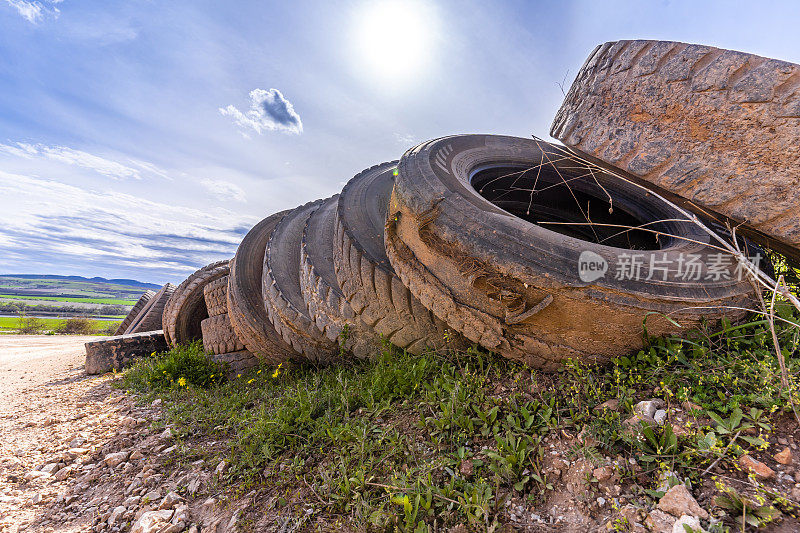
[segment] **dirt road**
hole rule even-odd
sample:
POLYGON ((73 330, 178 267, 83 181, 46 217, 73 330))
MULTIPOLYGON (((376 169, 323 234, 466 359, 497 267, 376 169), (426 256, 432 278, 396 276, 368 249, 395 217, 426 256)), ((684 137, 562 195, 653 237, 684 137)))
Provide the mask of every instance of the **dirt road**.
POLYGON ((64 336, 46 335, 38 336, 16 335, 0 335, 0 413, 10 414, 17 407, 28 402, 26 391, 52 388, 59 380, 80 374, 85 357, 84 342, 100 339, 95 336, 64 336))

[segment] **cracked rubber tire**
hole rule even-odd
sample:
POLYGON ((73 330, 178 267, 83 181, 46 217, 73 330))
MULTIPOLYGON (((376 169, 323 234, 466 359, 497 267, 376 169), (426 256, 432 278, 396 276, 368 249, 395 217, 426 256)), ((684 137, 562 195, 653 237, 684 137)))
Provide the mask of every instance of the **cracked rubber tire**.
POLYGON ((221 354, 246 350, 244 346, 239 340, 235 332, 231 326, 229 318, 227 314, 222 314, 202 320, 201 325, 203 345, 206 351, 213 354, 221 354))
MULTIPOLYGON (((528 139, 487 135, 460 135, 426 142, 408 151, 401 160, 390 203, 385 236, 387 255, 400 277, 420 301, 453 328, 488 349, 543 369, 556 369, 568 358, 601 362, 642 347, 642 322, 649 313, 668 313, 686 328, 727 314, 717 306, 748 306, 752 290, 747 280, 737 281, 730 265, 726 271, 733 280, 682 281, 673 270, 652 279, 616 279, 614 267, 635 253, 642 264, 665 260, 676 266, 681 255, 696 254, 703 265, 708 265, 714 250, 706 246, 710 238, 692 223, 669 221, 680 216, 677 210, 635 185, 598 171, 591 175, 571 161, 558 161, 563 152, 556 146, 528 139), (593 281, 581 281, 578 271, 579 257, 589 251, 608 265, 609 274, 593 281), (645 224, 660 235, 640 230, 621 233, 618 227, 645 224), (590 212, 594 226, 580 225, 583 205, 590 212), (613 197, 613 211, 605 197, 613 197), (555 160, 554 167, 540 163, 555 160), (536 187, 536 195, 527 190, 536 187)), ((662 315, 648 316, 647 329, 653 336, 676 332, 678 328, 662 315)), ((729 311, 728 316, 737 319, 743 312, 729 311)))
POLYGON ((358 174, 347 183, 338 199, 333 245, 333 256, 336 276, 340 288, 355 315, 394 345, 415 354, 421 354, 424 350, 448 347, 457 349, 466 347, 467 341, 437 318, 413 296, 397 276, 386 255, 384 244, 384 229, 388 203, 394 181, 394 170, 398 162, 394 161, 374 166, 358 174))
POLYGON ((173 347, 179 344, 202 339, 201 322, 209 316, 204 297, 204 289, 206 285, 229 274, 229 260, 224 260, 209 264, 193 273, 179 285, 165 307, 163 317, 163 329, 168 344, 173 347))
POLYGON ((228 313, 227 304, 227 289, 230 276, 226 275, 207 284, 203 290, 204 299, 209 317, 213 317, 228 313))
POLYGON ((139 333, 153 331, 157 331, 161 329, 165 306, 177 288, 172 284, 168 283, 157 292, 145 305, 139 314, 130 324, 124 334, 139 333))
POLYGON ((354 314, 339 287, 333 261, 333 240, 338 194, 324 201, 309 218, 304 229, 301 250, 300 285, 309 315, 322 333, 330 340, 338 343, 358 358, 375 358, 381 351, 381 341, 379 335, 354 314))
POLYGON ((275 365, 298 357, 297 353, 280 336, 270 322, 262 296, 262 280, 267 242, 274 228, 288 211, 283 211, 267 217, 251 229, 241 242, 231 263, 227 295, 227 306, 231 324, 239 339, 247 350, 264 362, 275 365))
POLYGON ((301 244, 304 227, 309 217, 321 204, 322 199, 298 207, 286 214, 275 227, 267 245, 262 279, 264 300, 271 323, 286 342, 306 359, 316 363, 329 363, 340 358, 337 343, 326 337, 315 324, 308 313, 300 284, 300 264, 301 244))
POLYGON ((115 336, 124 334, 131 322, 136 318, 143 308, 156 293, 151 290, 146 290, 134 305, 131 310, 114 333, 115 336))
POLYGON ((800 71, 800 65, 740 52, 678 42, 637 40, 604 43, 594 50, 577 75, 551 127, 551 135, 576 150, 632 173, 648 182, 751 227, 793 248, 800 257, 800 172, 800 71))

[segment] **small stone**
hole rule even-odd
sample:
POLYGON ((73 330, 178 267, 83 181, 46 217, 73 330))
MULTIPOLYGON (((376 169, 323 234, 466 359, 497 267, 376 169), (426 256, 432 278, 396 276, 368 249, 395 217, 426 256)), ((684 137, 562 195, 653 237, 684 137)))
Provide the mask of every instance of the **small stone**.
POLYGON ((789 441, 786 438, 782 437, 778 437, 777 440, 778 444, 779 444, 783 446, 787 446, 789 445, 789 441))
POLYGON ((792 454, 791 449, 787 446, 780 452, 774 455, 775 460, 779 463, 783 465, 791 465, 793 458, 792 454))
POLYGON ((631 417, 627 419, 623 422, 623 427, 629 428, 639 428, 643 424, 651 427, 656 425, 655 420, 651 417, 644 416, 639 414, 636 414, 631 417))
POLYGON ((614 472, 611 466, 606 466, 600 467, 593 469, 593 477, 597 479, 601 483, 608 480, 613 476, 614 472))
POLYGON ((168 525, 173 514, 173 510, 159 510, 155 511, 149 511, 142 514, 132 527, 131 533, 153 533, 160 531, 168 525))
POLYGON ((105 464, 110 467, 113 468, 126 461, 129 455, 127 451, 119 451, 121 452, 112 453, 105 456, 104 461, 105 464))
POLYGON ((80 448, 86 441, 86 439, 82 437, 79 436, 72 439, 69 444, 69 448, 80 448))
POLYGON ((689 401, 683 401, 681 404, 682 409, 685 411, 701 411, 702 407, 696 404, 689 401))
POLYGON ((220 462, 215 469, 214 474, 215 476, 219 476, 223 474, 225 472, 227 465, 226 461, 222 460, 224 461, 220 461, 220 462))
POLYGON ((157 501, 161 499, 161 493, 160 489, 155 489, 144 494, 142 498, 142 500, 146 500, 149 502, 153 502, 157 501))
POLYGON ((745 471, 753 473, 759 480, 768 480, 775 477, 775 471, 773 470, 763 463, 757 460, 748 454, 740 456, 739 464, 745 471))
POLYGON ((159 506, 159 509, 163 509, 172 508, 183 500, 181 496, 174 492, 169 492, 164 498, 159 506))
POLYGON ((137 461, 143 458, 144 454, 140 451, 142 450, 137 449, 131 454, 129 459, 132 461, 137 461))
POLYGON ((109 526, 113 526, 120 522, 124 514, 128 510, 123 506, 118 506, 113 509, 110 515, 107 522, 109 526))
POLYGON ((708 512, 702 508, 688 490, 684 484, 672 486, 661 499, 657 505, 658 509, 666 512, 676 517, 680 517, 684 515, 690 515, 705 519, 709 517, 708 512))
POLYGON ((68 448, 67 453, 71 456, 76 457, 84 455, 90 451, 86 448, 74 447, 76 448, 68 448))
POLYGON ((184 504, 176 506, 174 514, 171 521, 174 524, 178 524, 182 523, 185 524, 188 520, 188 507, 184 504))
POLYGON ((460 466, 460 472, 463 476, 468 478, 472 476, 474 469, 472 461, 467 459, 461 461, 460 466))
POLYGON ((609 410, 614 411, 618 410, 620 402, 618 398, 613 398, 602 403, 594 407, 594 410, 597 411, 609 410))
POLYGON ((653 418, 658 425, 663 425, 665 422, 667 418, 667 411, 662 409, 658 409, 653 416, 653 418))
POLYGON ((639 402, 634 406, 634 413, 638 414, 645 418, 653 418, 657 410, 662 408, 666 405, 664 401, 660 399, 652 399, 639 402))
POLYGON ((49 474, 52 474, 56 472, 60 467, 59 463, 53 462, 55 463, 50 463, 41 468, 39 471, 49 474))
POLYGON ((705 529, 701 527, 699 520, 695 517, 690 515, 682 515, 673 525, 672 533, 686 533, 688 527, 694 533, 707 533, 705 529))
POLYGON ((155 400, 151 403, 151 407, 158 407, 162 404, 162 400, 160 398, 155 400))
POLYGON ((72 466, 67 466, 57 471, 54 476, 57 481, 63 481, 67 479, 71 475, 73 468, 72 466))
POLYGON ((645 524, 650 531, 656 533, 672 533, 674 523, 676 522, 676 518, 660 510, 652 510, 645 519, 645 524))
POLYGON ((171 428, 166 428, 158 437, 164 440, 167 440, 172 438, 174 434, 171 428))

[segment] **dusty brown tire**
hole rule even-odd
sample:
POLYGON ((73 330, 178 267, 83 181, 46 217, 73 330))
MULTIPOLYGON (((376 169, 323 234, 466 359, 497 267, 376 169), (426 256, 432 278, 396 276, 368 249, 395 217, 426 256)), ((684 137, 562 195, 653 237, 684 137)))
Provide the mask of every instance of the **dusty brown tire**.
POLYGON ((125 332, 127 334, 155 331, 162 329, 162 322, 165 306, 177 288, 173 284, 168 283, 153 296, 145 305, 137 317, 133 319, 125 332))
POLYGON ((466 340, 437 318, 413 296, 397 276, 386 255, 383 236, 388 203, 394 181, 395 161, 374 166, 353 177, 344 188, 338 200, 333 247, 333 258, 338 284, 356 317, 394 345, 418 355, 427 349, 462 348, 467 345, 466 340))
MULTIPOLYGON (((399 276, 421 302, 456 330, 488 349, 539 368, 555 369, 568 358, 600 362, 642 346, 642 322, 649 313, 666 313, 687 328, 725 314, 726 306, 748 306, 752 289, 746 280, 738 281, 731 264, 724 270, 733 280, 681 280, 674 269, 648 280, 633 275, 616 279, 615 271, 636 253, 636 263, 678 265, 680 255, 696 254, 702 266, 710 263, 709 237, 692 223, 672 221, 679 216, 675 208, 643 192, 638 186, 604 173, 589 174, 571 161, 556 162, 554 168, 540 163, 544 160, 558 161, 560 152, 555 146, 526 139, 486 135, 462 135, 430 141, 408 151, 401 160, 390 203, 385 236, 387 255, 399 276), (612 274, 584 281, 579 275, 578 266, 584 252, 606 264, 612 274), (580 220, 578 204, 592 212, 593 227, 573 223, 571 216, 580 220), (641 230, 620 233, 617 228, 647 224, 661 236, 641 230), (606 194, 613 196, 613 210, 609 209, 606 194), (534 185, 538 192, 534 195, 526 191, 534 185)), ((677 332, 678 328, 660 314, 647 319, 648 332, 655 335, 677 332)), ((736 319, 743 313, 733 310, 728 315, 736 319)))
POLYGON ((275 330, 270 321, 262 297, 262 277, 267 243, 274 228, 280 220, 288 211, 284 211, 267 217, 249 231, 240 244, 231 265, 227 295, 227 302, 231 324, 239 339, 249 351, 264 362, 275 365, 298 357, 297 353, 287 344, 275 330))
POLYGON ((627 171, 647 181, 749 226, 790 246, 800 249, 800 172, 800 76, 800 65, 740 52, 678 42, 637 40, 604 43, 595 49, 580 70, 551 128, 551 135, 579 151, 627 171))
POLYGON ((178 286, 174 293, 167 303, 163 315, 163 330, 168 343, 171 346, 202 339, 201 322, 209 316, 204 297, 204 289, 206 285, 229 274, 229 260, 223 260, 206 265, 192 274, 178 286))
POLYGON ((228 313, 227 304, 227 289, 230 276, 226 275, 215 280, 207 284, 203 290, 204 299, 209 317, 213 317, 228 313))
POLYGON ((136 318, 143 308, 156 293, 151 290, 147 290, 142 295, 122 322, 114 334, 115 336, 124 334, 124 333, 132 321, 136 318))
POLYGON ((315 324, 308 313, 300 284, 300 256, 303 231, 309 216, 321 205, 322 199, 298 207, 286 214, 275 227, 267 245, 262 280, 263 289, 262 294, 271 323, 287 344, 309 361, 317 363, 329 363, 340 358, 338 344, 325 336, 315 324))
POLYGON ((209 358, 215 362, 227 364, 229 369, 228 376, 234 378, 251 370, 259 366, 260 360, 255 356, 246 350, 233 352, 216 354, 210 354, 209 358))
POLYGON ((239 341, 237 336, 231 325, 227 313, 204 319, 201 323, 202 337, 204 349, 208 352, 214 354, 220 354, 245 350, 244 345, 239 341))
POLYGON ((333 261, 333 240, 338 194, 325 200, 309 218, 304 229, 301 248, 300 267, 300 285, 309 315, 321 332, 330 340, 336 342, 346 350, 361 359, 376 357, 382 349, 380 337, 376 332, 355 316, 339 287, 333 261))

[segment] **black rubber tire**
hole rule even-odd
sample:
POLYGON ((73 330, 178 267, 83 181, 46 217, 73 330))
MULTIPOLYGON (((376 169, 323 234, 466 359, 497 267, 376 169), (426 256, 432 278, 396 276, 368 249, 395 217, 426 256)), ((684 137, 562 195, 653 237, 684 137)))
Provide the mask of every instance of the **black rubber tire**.
POLYGON ((143 308, 156 293, 151 290, 146 290, 134 305, 131 310, 121 323, 113 335, 122 335, 126 330, 132 321, 136 318, 143 308))
POLYGON ((207 284, 203 290, 204 299, 209 317, 217 316, 228 313, 227 304, 227 293, 229 280, 229 276, 225 275, 207 284))
POLYGON ((242 351, 246 349, 239 340, 231 325, 229 318, 227 314, 222 314, 204 319, 201 323, 202 337, 204 349, 208 352, 214 354, 219 354, 242 351))
MULTIPOLYGON (((589 197, 593 222, 629 217, 645 223, 667 220, 651 227, 663 234, 657 242, 642 232, 640 248, 648 244, 658 249, 635 250, 645 265, 667 258, 675 266, 680 254, 696 254, 705 266, 714 250, 708 247, 709 237, 692 223, 668 221, 680 217, 675 209, 633 184, 604 173, 590 175, 570 160, 561 161, 559 147, 528 139, 487 135, 459 135, 426 142, 408 151, 401 160, 390 203, 385 236, 387 254, 398 275, 423 304, 459 332, 488 349, 543 369, 556 369, 568 358, 600 362, 642 347, 642 321, 650 312, 667 313, 684 326, 695 326, 704 318, 740 317, 743 312, 726 310, 724 306, 749 306, 752 288, 747 281, 728 280, 688 282, 668 273, 667 279, 631 280, 609 276, 585 283, 578 276, 579 255, 591 251, 611 265, 633 253, 631 249, 611 247, 552 231, 496 206, 470 185, 475 182, 487 194, 505 195, 504 191, 539 183, 537 195, 529 195, 531 204, 509 193, 507 208, 523 216, 546 217, 548 210, 577 204, 570 194, 589 197), (514 202, 536 207, 532 215, 526 215, 514 202), (614 214, 603 215, 610 210, 604 195, 612 195, 614 214), (508 174, 508 168, 518 169, 513 177, 493 178, 508 174), (571 193, 559 189, 568 180, 571 193), (556 171, 542 161, 554 161, 556 171), (525 169, 538 169, 527 176, 525 169)), ((677 332, 677 327, 661 315, 648 316, 647 330, 654 335, 677 332)), ((630 239, 639 239, 639 233, 630 232, 630 239)), ((553 226, 562 230, 578 226, 553 226)))
POLYGON ((338 194, 322 202, 309 218, 305 226, 301 247, 300 268, 300 284, 308 313, 320 331, 331 341, 338 342, 340 346, 360 359, 375 358, 381 352, 382 346, 380 336, 372 329, 355 316, 339 287, 333 261, 333 239, 336 213, 338 202, 338 194))
POLYGON ((172 284, 168 283, 157 292, 145 305, 139 314, 130 324, 124 333, 128 334, 162 330, 162 322, 165 306, 177 288, 172 284))
POLYGON ((411 353, 419 354, 426 350, 446 348, 459 349, 467 347, 467 341, 435 316, 410 292, 397 276, 387 257, 384 242, 384 227, 397 161, 374 166, 358 174, 347 183, 338 199, 333 246, 333 258, 338 285, 355 315, 390 343, 411 353))
POLYGON ((266 363, 276 365, 299 357, 289 344, 285 343, 270 322, 262 296, 262 277, 267 243, 274 228, 288 211, 283 211, 267 217, 249 231, 240 244, 231 265, 227 295, 227 302, 229 317, 231 324, 239 339, 248 351, 266 363))
POLYGON ((340 359, 340 353, 337 343, 326 337, 315 324, 308 313, 300 284, 300 256, 303 231, 309 217, 321 205, 322 199, 298 207, 286 214, 275 227, 267 245, 262 279, 263 289, 262 293, 270 321, 286 343, 290 345, 308 361, 325 364, 340 359))
POLYGON ((800 65, 750 54, 708 46, 665 41, 627 40, 605 43, 594 50, 580 70, 551 127, 551 135, 579 151, 618 167, 662 188, 735 220, 794 248, 800 257, 800 175, 797 170, 800 166, 800 65))
POLYGON ((204 297, 204 289, 206 285, 228 274, 230 270, 229 265, 229 260, 223 260, 206 265, 192 274, 177 287, 165 307, 162 324, 166 340, 170 346, 186 343, 202 339, 201 322, 209 316, 204 297))

